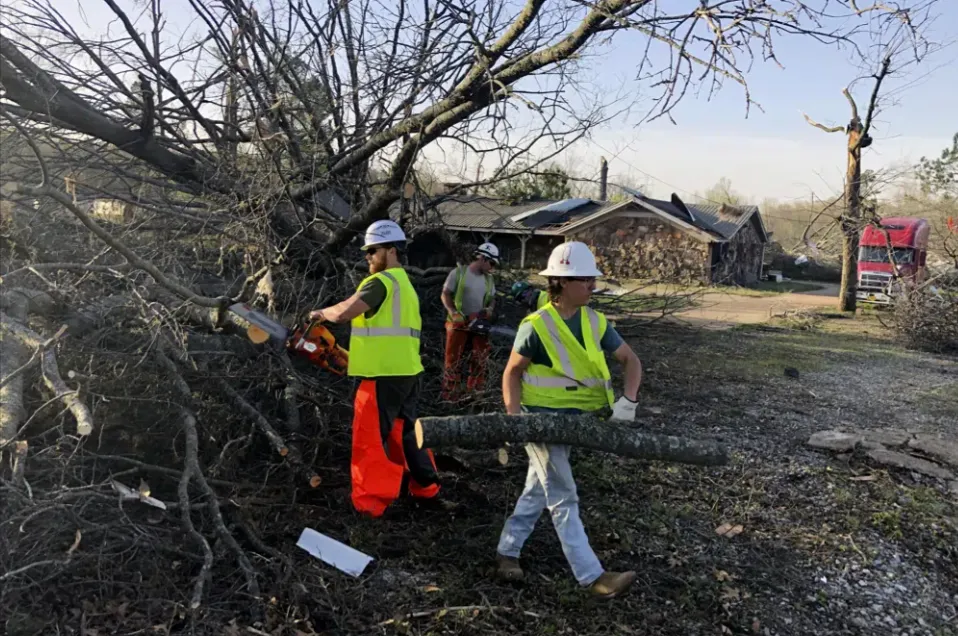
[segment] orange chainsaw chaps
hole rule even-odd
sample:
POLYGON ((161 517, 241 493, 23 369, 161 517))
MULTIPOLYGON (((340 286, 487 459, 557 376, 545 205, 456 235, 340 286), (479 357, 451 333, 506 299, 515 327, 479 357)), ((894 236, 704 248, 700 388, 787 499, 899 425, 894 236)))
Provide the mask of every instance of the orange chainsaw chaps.
MULTIPOLYGON (((389 436, 386 443, 387 457, 392 461, 403 466, 406 473, 409 469, 403 446, 403 419, 396 419, 393 423, 389 436)), ((410 494, 414 497, 422 499, 432 498, 439 494, 440 488, 438 483, 425 486, 420 485, 416 480, 410 477, 408 487, 410 494)), ((430 449, 425 449, 434 471, 438 472, 433 453, 430 449)))
POLYGON ((396 423, 401 428, 401 420, 395 423, 386 444, 383 443, 375 380, 362 380, 357 390, 354 402, 354 416, 352 426, 351 479, 351 499, 356 510, 374 517, 380 517, 389 505, 399 497, 405 468, 401 447, 401 440, 396 438, 396 423))

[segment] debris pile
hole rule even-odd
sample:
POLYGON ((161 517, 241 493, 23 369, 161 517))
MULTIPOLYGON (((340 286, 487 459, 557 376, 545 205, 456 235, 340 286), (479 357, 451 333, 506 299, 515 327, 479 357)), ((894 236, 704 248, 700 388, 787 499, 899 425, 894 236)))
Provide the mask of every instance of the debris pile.
POLYGON ((958 467, 958 439, 949 439, 944 436, 896 429, 881 429, 871 430, 851 429, 847 430, 833 429, 813 433, 806 443, 810 447, 835 453, 847 459, 853 453, 859 453, 872 462, 890 468, 908 471, 947 482, 950 490, 958 497, 958 483, 955 472, 958 467))

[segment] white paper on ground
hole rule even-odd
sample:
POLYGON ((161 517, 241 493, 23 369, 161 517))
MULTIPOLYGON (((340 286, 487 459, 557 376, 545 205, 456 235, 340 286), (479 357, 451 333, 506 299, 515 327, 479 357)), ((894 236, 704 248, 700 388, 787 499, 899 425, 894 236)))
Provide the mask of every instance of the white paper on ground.
POLYGON ((305 550, 314 556, 352 576, 359 577, 373 558, 334 539, 309 528, 305 528, 298 539, 297 546, 305 550))

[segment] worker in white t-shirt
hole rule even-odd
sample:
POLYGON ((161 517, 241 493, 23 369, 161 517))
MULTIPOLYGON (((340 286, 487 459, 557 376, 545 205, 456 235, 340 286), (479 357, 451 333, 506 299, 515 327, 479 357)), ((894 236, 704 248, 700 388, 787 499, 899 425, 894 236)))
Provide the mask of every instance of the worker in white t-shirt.
POLYGON ((492 271, 499 263, 499 250, 493 243, 481 244, 474 253, 475 259, 468 265, 460 265, 449 274, 442 292, 442 301, 448 313, 446 328, 445 370, 443 382, 443 399, 454 400, 461 389, 461 368, 465 354, 469 354, 469 376, 465 386, 471 391, 482 390, 485 380, 485 369, 490 351, 488 335, 471 332, 468 326, 477 318, 491 319, 495 304, 495 284, 492 271))

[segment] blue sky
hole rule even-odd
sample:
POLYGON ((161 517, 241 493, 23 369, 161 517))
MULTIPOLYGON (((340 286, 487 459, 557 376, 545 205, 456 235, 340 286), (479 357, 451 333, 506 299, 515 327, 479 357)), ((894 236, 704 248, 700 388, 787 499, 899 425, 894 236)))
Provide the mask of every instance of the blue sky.
MULTIPOLYGON (((583 63, 585 79, 604 90, 632 95, 638 106, 629 120, 619 120, 594 131, 590 140, 578 143, 559 162, 587 177, 596 177, 600 155, 610 159, 610 175, 646 185, 652 195, 666 196, 674 190, 681 195, 702 191, 724 176, 731 180, 733 188, 757 203, 766 198, 807 200, 813 195, 826 198, 841 187, 844 164, 844 137, 840 134, 827 134, 808 125, 801 116, 803 111, 824 124, 846 124, 850 110, 840 90, 862 72, 849 54, 802 37, 778 37, 775 50, 784 70, 769 62, 757 61, 747 75, 752 97, 765 111, 753 107, 746 120, 743 89, 730 82, 708 102, 705 94, 689 93, 673 112, 677 125, 662 119, 636 126, 647 84, 635 83, 635 60, 641 56, 645 41, 639 33, 625 33, 597 51, 583 63)), ((937 155, 958 129, 958 48, 951 42, 958 37, 958 1, 942 0, 935 6, 936 20, 926 34, 930 40, 950 45, 900 76, 886 79, 886 94, 891 94, 875 124, 873 146, 865 152, 864 167, 875 169, 898 163, 915 163, 922 155, 937 155)), ((102 32, 111 20, 114 35, 121 29, 101 0, 83 0, 82 5, 89 28, 75 21, 79 32, 102 32)), ((163 0, 171 37, 189 28, 192 12, 183 0, 163 0)), ((439 152, 426 153, 439 173, 450 178, 475 176, 474 167, 442 162, 439 152)), ((78 17, 76 0, 54 0, 54 4, 73 20, 78 17)), ((863 81, 853 90, 863 112, 872 84, 863 81)), ((120 0, 120 5, 129 10, 131 0, 120 0)))
MULTIPOLYGON (((851 114, 841 90, 862 71, 850 54, 800 37, 779 38, 775 51, 784 68, 759 61, 747 75, 752 97, 765 111, 752 107, 746 120, 742 88, 730 82, 712 100, 689 94, 673 112, 677 125, 662 119, 635 128, 627 122, 611 125, 593 135, 594 142, 579 144, 574 150, 575 164, 597 165, 600 154, 610 159, 610 174, 630 175, 648 183, 652 194, 662 196, 676 190, 680 195, 703 190, 724 176, 731 180, 733 187, 757 203, 767 197, 788 200, 827 196, 841 187, 845 159, 843 135, 816 130, 805 122, 802 112, 827 125, 844 125, 851 114)), ((901 75, 885 79, 882 93, 889 95, 872 129, 875 144, 864 152, 863 167, 875 169, 903 162, 914 163, 923 155, 937 155, 958 131, 958 51, 952 43, 928 58, 922 65, 908 67, 901 75)), ((641 44, 632 38, 621 38, 595 67, 604 81, 627 80, 641 44)), ((946 45, 958 36, 958 2, 948 0, 936 6, 937 19, 927 32, 929 39, 946 45)), ((852 87, 863 116, 873 83, 868 79, 852 87)))

